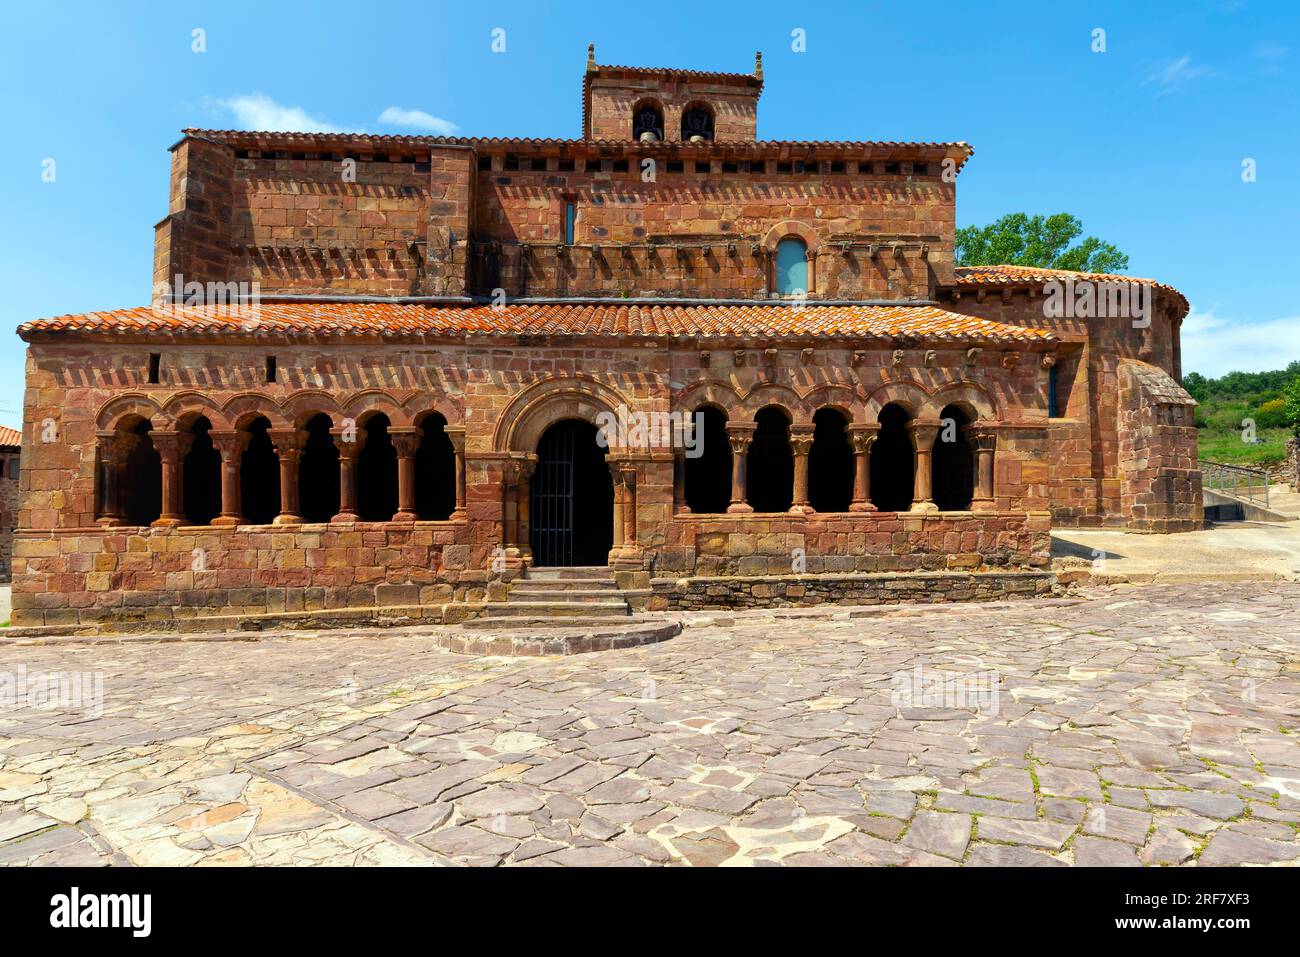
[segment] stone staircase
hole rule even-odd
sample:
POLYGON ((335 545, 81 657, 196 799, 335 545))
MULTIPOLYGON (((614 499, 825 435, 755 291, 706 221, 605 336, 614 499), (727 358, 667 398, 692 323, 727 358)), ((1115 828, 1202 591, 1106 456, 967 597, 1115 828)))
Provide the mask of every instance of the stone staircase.
POLYGON ((547 619, 579 618, 588 620, 627 617, 631 615, 631 609, 625 595, 618 589, 612 570, 607 567, 559 567, 529 568, 523 577, 512 582, 505 601, 488 602, 484 609, 484 618, 547 619))

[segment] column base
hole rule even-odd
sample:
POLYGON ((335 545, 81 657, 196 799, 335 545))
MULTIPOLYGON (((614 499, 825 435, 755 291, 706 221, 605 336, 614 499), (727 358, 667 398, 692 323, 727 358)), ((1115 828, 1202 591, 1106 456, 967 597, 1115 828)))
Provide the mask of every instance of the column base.
POLYGON ((213 526, 224 527, 231 527, 243 524, 243 517, 222 515, 213 519, 209 524, 213 526))
POLYGON ((468 514, 466 509, 462 507, 454 510, 448 517, 448 521, 453 521, 462 522, 468 520, 468 514))
POLYGON ((291 513, 281 513, 274 518, 272 524, 276 525, 303 524, 303 520, 301 516, 291 513))
POLYGON ((939 512, 938 506, 932 501, 914 502, 908 511, 914 513, 935 513, 939 512))
POLYGON ((689 506, 683 503, 681 504, 675 509, 674 514, 679 515, 689 515, 693 513, 689 506))
POLYGON ((106 517, 97 518, 95 524, 104 527, 120 527, 125 525, 125 521, 121 518, 114 516, 110 517, 106 517))
POLYGON ((854 501, 849 507, 849 512, 873 512, 877 511, 877 507, 869 501, 854 501))
POLYGON ((808 504, 804 503, 797 503, 788 508, 788 515, 805 516, 815 514, 815 510, 808 504))
POLYGON ((732 502, 726 510, 728 514, 749 514, 754 512, 753 508, 748 503, 740 502, 732 502))
POLYGON ((329 520, 329 524, 352 524, 357 523, 360 519, 358 514, 354 512, 339 512, 329 520))
POLYGON ((418 514, 411 511, 398 511, 393 516, 391 521, 396 522, 414 522, 419 520, 418 514))
POLYGON ((983 500, 973 500, 970 507, 971 512, 993 512, 997 510, 997 506, 995 501, 991 499, 985 499, 983 500))
POLYGON ((176 527, 185 524, 184 519, 176 516, 162 516, 150 523, 150 527, 176 527))
POLYGON ((642 566, 642 556, 639 548, 629 548, 625 546, 612 549, 609 555, 608 561, 611 568, 619 570, 640 570, 642 566))

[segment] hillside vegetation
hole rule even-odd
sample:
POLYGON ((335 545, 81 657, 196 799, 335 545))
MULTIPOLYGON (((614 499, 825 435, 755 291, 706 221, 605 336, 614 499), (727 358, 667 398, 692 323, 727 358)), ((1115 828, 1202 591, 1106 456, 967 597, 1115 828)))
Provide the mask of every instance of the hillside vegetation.
POLYGON ((1295 431, 1295 423, 1300 420, 1300 361, 1295 361, 1282 370, 1256 373, 1232 372, 1217 379, 1208 379, 1194 371, 1183 376, 1183 386, 1200 403, 1196 410, 1200 458, 1207 460, 1259 467, 1282 461, 1285 457, 1285 442, 1295 431), (1258 443, 1246 441, 1253 434, 1258 443))

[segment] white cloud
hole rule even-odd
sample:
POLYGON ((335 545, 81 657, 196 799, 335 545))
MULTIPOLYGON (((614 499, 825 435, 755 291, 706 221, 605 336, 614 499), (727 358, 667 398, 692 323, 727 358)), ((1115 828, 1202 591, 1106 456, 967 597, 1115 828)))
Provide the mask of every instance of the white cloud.
POLYGON ((1300 316, 1285 317, 1254 322, 1218 317, 1213 308, 1203 312, 1193 308, 1183 322, 1181 338, 1181 362, 1184 373, 1195 371, 1209 377, 1217 377, 1232 371, 1256 372, 1283 369, 1291 362, 1300 359, 1300 316))
POLYGON ((446 136, 453 135, 458 129, 457 125, 448 120, 435 116, 423 111, 390 106, 383 111, 379 117, 379 122, 386 125, 423 130, 446 136))
POLYGON ((323 133, 362 132, 358 129, 347 130, 312 116, 300 107, 280 104, 264 93, 256 92, 216 101, 219 108, 233 115, 239 128, 249 130, 285 132, 319 132, 323 133))
POLYGON ((1185 55, 1164 65, 1148 76, 1143 85, 1155 84, 1158 88, 1158 97, 1175 91, 1195 79, 1212 73, 1208 67, 1192 65, 1190 55, 1185 55))

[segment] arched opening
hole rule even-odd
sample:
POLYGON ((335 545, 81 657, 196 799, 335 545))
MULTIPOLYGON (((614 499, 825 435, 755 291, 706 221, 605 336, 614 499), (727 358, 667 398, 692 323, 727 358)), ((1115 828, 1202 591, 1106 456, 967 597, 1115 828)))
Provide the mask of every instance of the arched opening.
POLYGON ((775 258, 776 288, 778 295, 785 296, 807 295, 808 291, 808 259, 806 242, 797 237, 787 237, 780 240, 777 245, 775 258))
POLYGON ((637 103, 633 109, 632 122, 632 134, 635 141, 655 142, 664 140, 664 121, 662 108, 655 100, 644 100, 637 103))
POLYGON ((714 119, 712 111, 706 105, 696 103, 688 106, 682 113, 681 126, 681 140, 685 142, 702 142, 714 140, 714 119))
POLYGON ((816 512, 846 512, 852 502, 853 486, 853 454, 846 431, 848 421, 844 414, 832 407, 819 409, 814 416, 814 439, 809 455, 809 503, 816 512))
POLYGON ((943 409, 940 416, 941 426, 934 442, 932 457, 932 493, 935 504, 942 511, 964 511, 970 508, 973 496, 975 467, 973 451, 966 430, 971 418, 959 406, 949 405, 943 409))
POLYGON ((442 521, 449 519, 455 507, 456 484, 454 447, 445 430, 446 420, 440 413, 430 413, 420 421, 422 434, 415 458, 415 508, 420 519, 442 521))
POLYGON ((244 520, 250 524, 271 524, 280 510, 279 466, 277 454, 268 433, 270 422, 266 417, 258 417, 249 424, 247 431, 250 437, 240 460, 240 483, 241 503, 244 520))
POLYGON ((694 513, 701 514, 725 513, 730 502, 732 463, 732 457, 726 429, 727 415, 713 406, 703 406, 695 412, 695 450, 688 449, 683 459, 686 506, 694 513))
POLYGON ((390 521, 397 510, 397 455, 388 431, 390 420, 382 412, 365 419, 364 428, 366 437, 357 460, 357 514, 362 521, 390 521))
POLYGON ((320 413, 310 419, 304 428, 308 435, 304 444, 299 467, 299 501, 304 522, 312 523, 327 522, 339 511, 339 453, 331 434, 332 422, 328 414, 320 413))
POLYGON ((536 467, 531 481, 529 536, 535 566, 606 565, 613 545, 613 484, 605 459, 606 450, 597 443, 597 427, 585 421, 569 419, 550 425, 538 442, 536 467))
POLYGON ((880 428, 870 455, 870 484, 872 501, 879 511, 908 511, 913 502, 915 457, 907 425, 910 417, 905 409, 893 402, 883 408, 879 415, 880 428))
POLYGON ((205 416, 198 416, 192 423, 188 431, 192 437, 191 445, 182 462, 182 512, 189 525, 207 525, 221 513, 221 481, 222 463, 220 453, 216 450, 210 437, 211 423, 205 416))
POLYGON ((756 428, 749 448, 747 467, 747 501, 755 512, 787 512, 793 501, 793 458, 789 442, 789 421, 782 409, 770 406, 759 411, 755 417, 756 428))
POLYGON ((123 520, 128 526, 147 526, 161 516, 161 458, 155 448, 149 434, 152 428, 151 421, 142 419, 124 430, 137 436, 137 440, 128 455, 123 468, 119 489, 122 505, 123 520))

